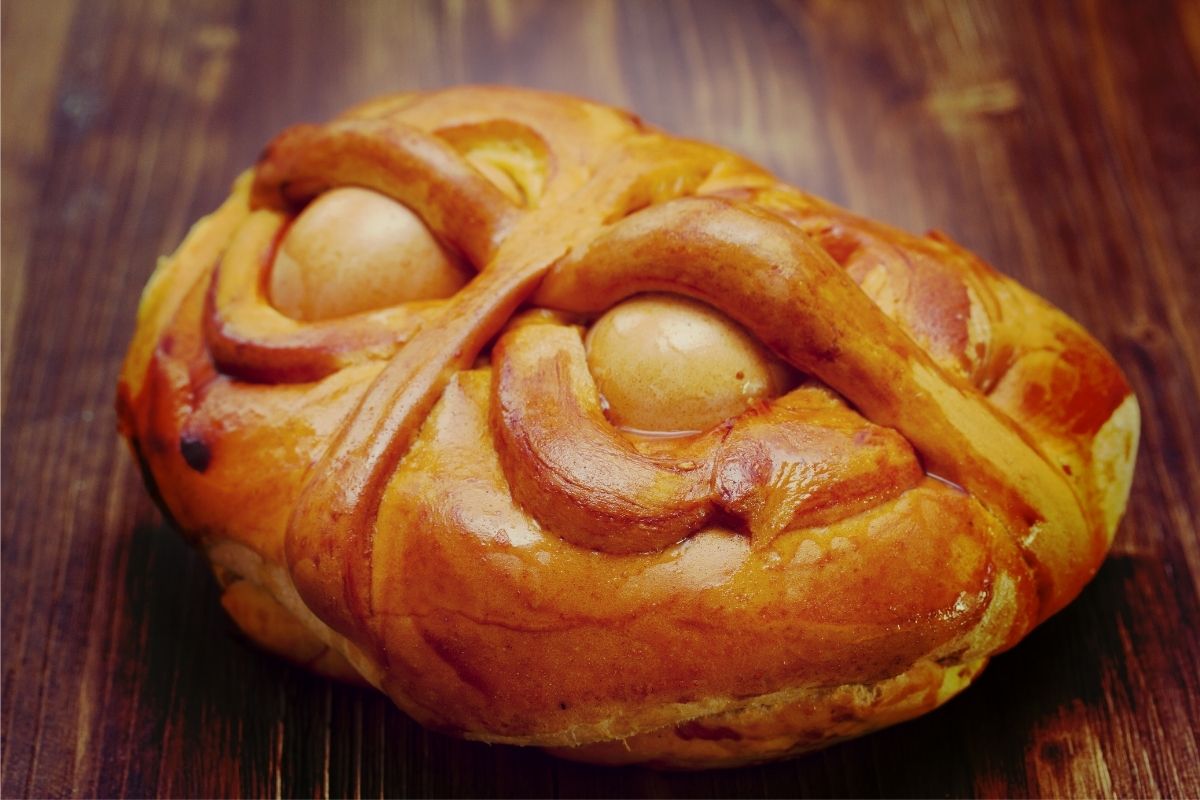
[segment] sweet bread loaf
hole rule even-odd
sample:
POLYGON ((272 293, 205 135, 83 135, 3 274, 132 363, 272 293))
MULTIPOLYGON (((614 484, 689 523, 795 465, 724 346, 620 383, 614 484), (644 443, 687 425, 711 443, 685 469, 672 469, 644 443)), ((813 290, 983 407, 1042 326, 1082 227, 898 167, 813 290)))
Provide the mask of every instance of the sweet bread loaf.
POLYGON ((504 88, 466 88, 382 98, 329 122, 287 129, 149 280, 119 384, 119 423, 164 511, 210 558, 231 617, 259 645, 323 673, 376 686, 422 724, 474 739, 547 747, 569 758, 699 768, 788 756, 927 712, 966 687, 989 659, 1074 598, 1102 562, 1127 501, 1139 431, 1138 404, 1114 361, 1077 323, 940 234, 916 237, 861 218, 789 186, 726 150, 666 135, 624 112, 559 95, 504 88))

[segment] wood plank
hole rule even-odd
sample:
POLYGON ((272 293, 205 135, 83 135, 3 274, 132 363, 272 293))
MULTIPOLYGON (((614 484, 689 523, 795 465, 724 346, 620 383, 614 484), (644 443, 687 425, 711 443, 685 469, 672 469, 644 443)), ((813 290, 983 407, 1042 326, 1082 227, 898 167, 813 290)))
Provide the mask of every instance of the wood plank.
POLYGON ((205 2, 39 0, 5 5, 3 20, 3 425, 0 790, 4 796, 392 796, 777 796, 781 795, 1192 796, 1200 793, 1200 517, 1200 299, 1200 12, 1194 2, 990 4, 929 0, 894 2, 466 2, 205 2), (805 188, 910 230, 942 229, 1080 319, 1116 355, 1137 391, 1143 407, 1143 444, 1131 508, 1107 563, 1077 601, 991 665, 975 687, 943 709, 909 724, 785 763, 695 775, 603 769, 557 761, 534 751, 457 741, 423 730, 376 693, 328 683, 261 654, 235 634, 202 560, 162 523, 114 431, 113 393, 141 287, 159 255, 173 248, 193 220, 213 207, 274 132, 297 121, 319 120, 376 93, 464 82, 514 83, 572 92, 632 108, 655 125, 737 149, 805 188))

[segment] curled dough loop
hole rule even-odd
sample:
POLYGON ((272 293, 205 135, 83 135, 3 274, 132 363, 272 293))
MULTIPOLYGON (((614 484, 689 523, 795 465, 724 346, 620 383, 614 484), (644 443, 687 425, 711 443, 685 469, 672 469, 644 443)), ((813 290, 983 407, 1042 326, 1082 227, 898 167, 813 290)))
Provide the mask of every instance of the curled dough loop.
POLYGON ((515 499, 548 530, 580 547, 616 554, 656 551, 673 544, 716 520, 748 531, 761 546, 782 530, 834 522, 890 499, 918 482, 922 473, 905 440, 894 432, 868 424, 817 389, 803 388, 769 405, 751 410, 703 434, 674 444, 672 455, 645 455, 605 418, 575 327, 544 322, 517 325, 502 336, 494 349, 492 421, 498 452, 515 499))
POLYGON ((1055 610, 1076 594, 1086 577, 1075 567, 1094 550, 1103 533, 1090 525, 1072 486, 1024 433, 966 382, 942 369, 892 320, 888 318, 825 252, 790 223, 765 211, 714 198, 681 198, 634 213, 557 266, 544 282, 535 300, 549 307, 578 312, 597 311, 640 291, 674 291, 708 302, 745 326, 783 359, 838 391, 872 422, 896 429, 913 444, 928 470, 967 489, 1016 531, 1042 572, 1043 601, 1055 610), (1045 526, 1059 532, 1054 536, 1038 536, 1045 526))
POLYGON ((287 220, 282 214, 262 209, 250 214, 214 271, 206 303, 205 332, 211 355, 221 371, 242 379, 270 383, 302 383, 321 379, 344 367, 370 359, 387 359, 433 317, 443 304, 439 301, 412 303, 331 320, 301 323, 277 311, 266 298, 264 273, 268 268, 287 220))
POLYGON ((301 204, 324 190, 338 186, 358 186, 374 190, 408 206, 423 219, 435 236, 464 254, 477 270, 490 261, 506 230, 514 223, 518 213, 513 203, 498 188, 472 169, 452 147, 437 137, 394 121, 348 120, 321 126, 302 125, 288 129, 266 148, 256 169, 252 200, 257 205, 279 208, 301 204))
POLYGON ((511 483, 513 496, 545 526, 576 545, 608 553, 628 553, 662 549, 695 531, 711 517, 714 507, 711 485, 711 454, 701 461, 645 457, 605 419, 576 328, 547 323, 520 325, 502 336, 493 353, 493 416, 498 451, 511 483))

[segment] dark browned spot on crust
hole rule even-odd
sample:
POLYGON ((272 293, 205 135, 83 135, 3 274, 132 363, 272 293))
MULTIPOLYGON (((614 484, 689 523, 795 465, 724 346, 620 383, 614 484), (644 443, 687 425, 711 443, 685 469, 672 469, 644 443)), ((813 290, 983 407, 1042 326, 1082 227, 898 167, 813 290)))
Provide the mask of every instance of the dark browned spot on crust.
POLYGON ((194 470, 199 473, 204 473, 207 469, 211 462, 211 449, 203 440, 185 433, 180 439, 180 452, 186 463, 194 470))
POLYGON ((1071 754, 1068 743, 1060 740, 1050 740, 1043 743, 1038 750, 1038 758, 1057 772, 1062 772, 1071 754))

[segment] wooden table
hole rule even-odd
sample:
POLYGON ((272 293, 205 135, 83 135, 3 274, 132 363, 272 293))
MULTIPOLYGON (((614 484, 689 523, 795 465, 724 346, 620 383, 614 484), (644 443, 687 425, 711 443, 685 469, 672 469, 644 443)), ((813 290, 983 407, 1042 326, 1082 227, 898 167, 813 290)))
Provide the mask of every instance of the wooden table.
POLYGON ((281 795, 1200 795, 1200 543, 1200 336, 1200 7, 1199 3, 723 2, 184 3, 11 0, 3 17, 3 796, 281 795), (559 762, 537 752, 461 742, 423 731, 376 694, 316 679, 254 650, 233 633, 202 560, 162 523, 114 431, 113 390, 141 288, 158 256, 176 246, 190 222, 219 203, 234 176, 275 132, 296 121, 321 120, 353 102, 386 91, 474 81, 564 89, 634 109, 656 124, 744 152, 802 187, 908 229, 942 228, 1082 321, 1116 355, 1139 394, 1144 416, 1143 442, 1131 507, 1106 566, 1076 602, 991 666, 973 690, 924 719, 803 758, 759 768, 697 774, 601 769, 559 762))

